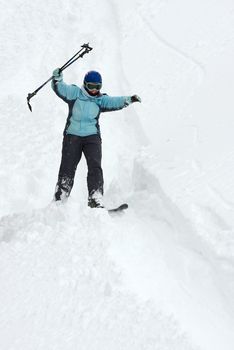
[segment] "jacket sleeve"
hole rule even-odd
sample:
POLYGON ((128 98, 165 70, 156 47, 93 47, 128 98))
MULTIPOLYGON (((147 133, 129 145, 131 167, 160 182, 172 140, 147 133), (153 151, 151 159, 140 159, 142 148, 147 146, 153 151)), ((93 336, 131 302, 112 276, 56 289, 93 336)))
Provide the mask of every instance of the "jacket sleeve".
POLYGON ((125 108, 123 107, 127 107, 131 102, 131 96, 127 96, 111 97, 107 95, 102 95, 100 99, 99 98, 99 103, 98 103, 102 112, 119 110, 125 108))
POLYGON ((58 96, 58 97, 62 98, 65 102, 76 99, 78 95, 79 91, 79 88, 75 85, 68 85, 61 80, 61 81, 52 80, 52 82, 51 84, 52 88, 58 96))

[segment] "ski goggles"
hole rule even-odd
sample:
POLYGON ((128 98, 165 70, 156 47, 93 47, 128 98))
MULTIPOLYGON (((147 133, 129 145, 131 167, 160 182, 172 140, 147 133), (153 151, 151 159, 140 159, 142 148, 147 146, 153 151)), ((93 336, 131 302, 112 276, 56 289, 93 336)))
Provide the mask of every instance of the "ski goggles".
POLYGON ((101 83, 97 83, 85 82, 85 87, 89 90, 100 90, 102 86, 102 85, 101 83))

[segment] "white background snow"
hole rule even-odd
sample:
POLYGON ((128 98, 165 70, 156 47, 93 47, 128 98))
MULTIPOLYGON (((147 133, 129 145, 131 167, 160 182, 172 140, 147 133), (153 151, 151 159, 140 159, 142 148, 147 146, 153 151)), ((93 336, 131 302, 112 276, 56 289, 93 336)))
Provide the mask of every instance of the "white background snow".
POLYGON ((234 350, 234 131, 233 104, 234 77, 234 0, 146 0, 58 1, 0 0, 0 151, 0 350, 234 350), (67 105, 55 95, 48 84, 32 100, 33 114, 28 110, 26 96, 50 77, 54 68, 61 66, 87 41, 94 50, 64 72, 64 80, 68 83, 82 84, 84 74, 91 69, 99 70, 103 77, 103 91, 113 96, 138 94, 142 99, 142 104, 135 104, 121 111, 101 116, 106 203, 111 207, 126 201, 130 209, 122 216, 111 217, 105 211, 87 208, 86 167, 84 159, 80 163, 71 197, 65 206, 57 206, 51 203, 60 161, 62 136, 67 114, 67 105))

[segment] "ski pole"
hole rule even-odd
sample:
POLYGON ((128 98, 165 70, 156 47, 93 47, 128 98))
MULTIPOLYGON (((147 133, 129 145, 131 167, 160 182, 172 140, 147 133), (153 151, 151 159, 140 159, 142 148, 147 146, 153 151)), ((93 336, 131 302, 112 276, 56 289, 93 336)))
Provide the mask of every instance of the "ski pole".
POLYGON ((89 46, 89 42, 88 44, 84 44, 81 46, 82 48, 61 67, 60 70, 61 71, 65 70, 68 66, 75 62, 78 58, 83 57, 84 54, 88 53, 93 49, 89 46), (83 50, 84 50, 76 59, 75 57, 83 50))
MULTIPOLYGON (((80 50, 65 63, 59 70, 61 72, 64 70, 80 58, 84 58, 82 57, 87 53, 89 53, 92 49, 89 45, 89 43, 82 45, 80 50)), ((45 85, 53 79, 53 77, 52 75, 49 79, 40 86, 33 92, 28 94, 27 99, 27 103, 30 110, 32 113, 32 108, 30 104, 30 99, 37 94, 38 91, 42 89, 45 85)))

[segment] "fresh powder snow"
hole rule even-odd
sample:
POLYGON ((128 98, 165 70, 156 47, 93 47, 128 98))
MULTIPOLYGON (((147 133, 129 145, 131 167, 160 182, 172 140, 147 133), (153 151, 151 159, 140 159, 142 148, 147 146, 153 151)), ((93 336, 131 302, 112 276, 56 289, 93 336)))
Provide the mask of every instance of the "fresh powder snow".
POLYGON ((1 14, 0 27, 0 106, 1 110, 0 127, 1 162, 0 169, 0 350, 234 350, 234 144, 233 140, 234 120, 233 92, 234 88, 234 3, 230 0, 172 0, 105 0, 98 2, 92 0, 0 1, 1 14), (86 164, 83 157, 78 167, 73 190, 67 203, 59 205, 52 201, 60 162, 63 131, 67 115, 67 105, 55 95, 48 84, 31 99, 32 113, 28 109, 26 97, 51 76, 54 69, 62 65, 88 41, 93 50, 64 71, 64 82, 81 86, 86 72, 92 69, 100 71, 103 77, 103 91, 111 96, 139 94, 143 101, 118 112, 102 114, 100 119, 103 148, 103 164, 106 206, 112 208, 127 201, 129 209, 121 215, 109 215, 106 210, 87 208, 86 164))

